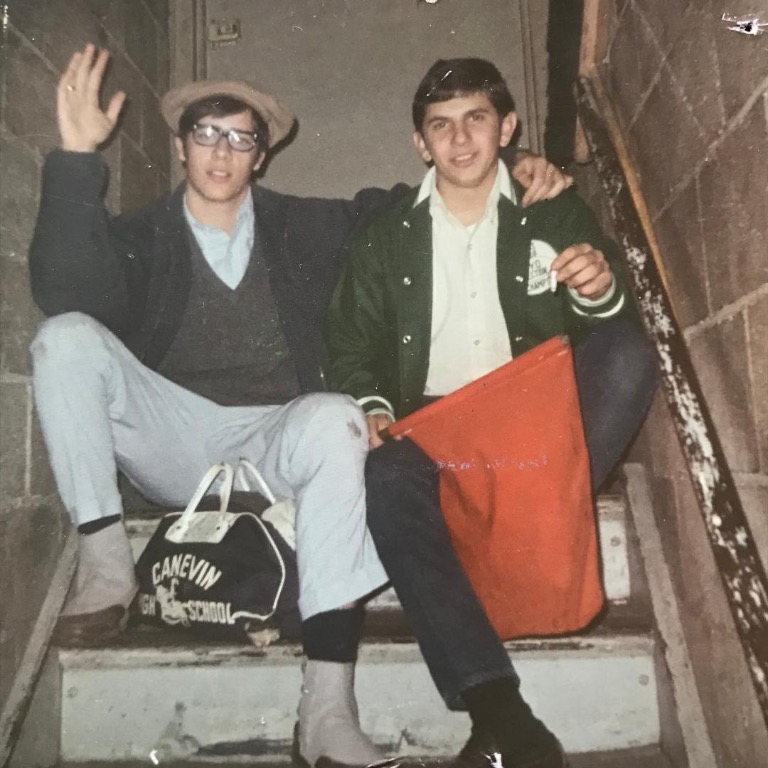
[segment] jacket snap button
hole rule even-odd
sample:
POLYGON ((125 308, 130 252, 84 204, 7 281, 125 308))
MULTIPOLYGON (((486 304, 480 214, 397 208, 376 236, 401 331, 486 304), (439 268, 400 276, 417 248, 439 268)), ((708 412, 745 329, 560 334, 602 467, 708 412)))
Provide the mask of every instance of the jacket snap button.
POLYGON ((523 337, 521 336, 516 336, 515 338, 515 342, 521 342, 523 339, 523 337))
POLYGON ((515 279, 517 282, 522 283, 524 280, 523 276, 519 275, 517 275, 516 274, 515 279))
POLYGON ((403 344, 407 344, 410 343, 412 338, 411 335, 404 335, 402 339, 403 344))
POLYGON ((407 286, 411 285, 411 279, 409 276, 405 276, 403 279, 403 284, 407 286))

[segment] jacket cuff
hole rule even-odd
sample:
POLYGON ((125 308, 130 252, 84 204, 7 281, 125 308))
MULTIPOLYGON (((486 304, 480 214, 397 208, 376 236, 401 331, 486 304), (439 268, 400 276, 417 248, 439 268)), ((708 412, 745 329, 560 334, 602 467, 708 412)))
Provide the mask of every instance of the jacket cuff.
POLYGON ((615 315, 623 308, 625 300, 623 293, 619 292, 615 275, 614 275, 610 286, 604 296, 594 300, 582 297, 572 288, 567 289, 572 301, 573 312, 582 316, 604 319, 615 315))
POLYGON ((394 422, 395 419, 393 406, 385 398, 378 396, 367 396, 357 400, 358 405, 362 408, 366 416, 370 415, 383 414, 389 415, 394 422))
POLYGON ((383 408, 374 408, 374 409, 365 413, 366 416, 385 415, 394 423, 395 419, 393 413, 387 409, 383 408))
POLYGON ((77 152, 55 149, 46 157, 43 170, 43 193, 61 198, 71 202, 91 202, 99 198, 106 182, 107 166, 102 156, 97 152, 77 152))

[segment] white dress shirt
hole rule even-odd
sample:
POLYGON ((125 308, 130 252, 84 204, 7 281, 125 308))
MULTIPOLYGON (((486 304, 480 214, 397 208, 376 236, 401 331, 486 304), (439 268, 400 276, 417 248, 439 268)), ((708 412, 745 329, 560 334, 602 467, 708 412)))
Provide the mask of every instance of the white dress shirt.
POLYGON ((484 214, 478 222, 466 227, 449 211, 437 189, 434 167, 428 172, 420 188, 417 204, 429 196, 432 221, 433 294, 430 359, 425 394, 431 396, 446 395, 510 361, 512 356, 507 329, 498 294, 497 271, 498 202, 501 194, 515 202, 515 195, 506 166, 500 162, 495 183, 489 195, 484 214))

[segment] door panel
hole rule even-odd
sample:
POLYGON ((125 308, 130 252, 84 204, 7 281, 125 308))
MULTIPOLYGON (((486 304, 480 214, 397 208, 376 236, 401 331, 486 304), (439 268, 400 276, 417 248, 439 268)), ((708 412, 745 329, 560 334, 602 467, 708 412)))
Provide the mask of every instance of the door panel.
POLYGON ((296 113, 300 127, 293 141, 272 159, 262 184, 282 191, 322 196, 349 196, 365 185, 390 186, 399 181, 417 184, 426 170, 412 146, 411 99, 420 79, 437 57, 478 56, 492 60, 503 73, 516 100, 523 129, 522 144, 536 148, 538 143, 528 136, 523 45, 520 6, 515 0, 442 0, 435 4, 405 0, 206 0, 207 24, 215 22, 224 27, 239 19, 240 38, 233 44, 206 45, 208 78, 247 79, 274 93, 296 113))

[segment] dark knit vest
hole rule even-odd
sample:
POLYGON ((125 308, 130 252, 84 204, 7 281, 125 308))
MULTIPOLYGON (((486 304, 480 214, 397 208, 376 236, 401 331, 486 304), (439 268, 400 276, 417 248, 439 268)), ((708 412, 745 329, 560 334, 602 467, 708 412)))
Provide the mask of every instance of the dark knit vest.
POLYGON ((297 375, 272 294, 267 270, 257 235, 246 271, 239 285, 233 290, 220 280, 205 259, 196 238, 189 229, 192 269, 192 283, 182 324, 158 369, 159 373, 185 388, 222 405, 258 405, 286 403, 300 393, 297 375))

